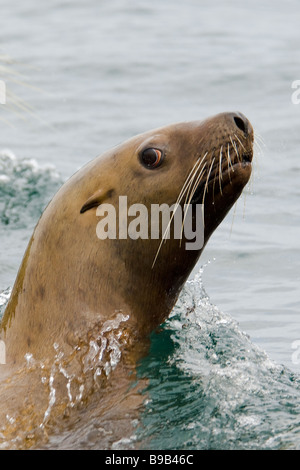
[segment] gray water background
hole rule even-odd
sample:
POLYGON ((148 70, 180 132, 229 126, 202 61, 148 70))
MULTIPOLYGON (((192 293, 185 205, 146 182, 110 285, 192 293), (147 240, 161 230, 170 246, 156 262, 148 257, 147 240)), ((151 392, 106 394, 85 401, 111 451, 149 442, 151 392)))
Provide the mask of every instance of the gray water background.
POLYGON ((29 213, 22 205, 24 194, 28 196, 26 175, 24 186, 20 182, 27 170, 35 175, 34 191, 40 192, 39 204, 44 205, 62 181, 84 164, 105 150, 140 132, 176 121, 201 119, 219 112, 239 110, 249 118, 260 137, 256 149, 253 178, 241 199, 212 237, 194 273, 204 264, 202 281, 212 303, 239 323, 240 329, 274 361, 287 367, 296 373, 300 373, 300 360, 292 346, 300 337, 299 296, 300 246, 300 191, 299 187, 300 167, 300 106, 292 102, 292 82, 300 78, 300 2, 295 0, 283 2, 254 0, 250 2, 198 0, 177 1, 73 1, 40 3, 36 0, 28 0, 23 4, 1 0, 0 50, 16 61, 10 67, 19 74, 4 77, 9 90, 30 106, 29 112, 13 104, 11 98, 0 108, 1 132, 0 150, 9 149, 16 157, 15 163, 2 157, 2 172, 5 176, 11 164, 17 188, 12 188, 15 211, 10 211, 23 223, 0 227, 0 291, 12 285, 33 227, 38 217, 38 208, 29 204, 32 215, 22 220, 22 212, 29 213), (35 172, 23 163, 23 159, 35 159, 35 172))

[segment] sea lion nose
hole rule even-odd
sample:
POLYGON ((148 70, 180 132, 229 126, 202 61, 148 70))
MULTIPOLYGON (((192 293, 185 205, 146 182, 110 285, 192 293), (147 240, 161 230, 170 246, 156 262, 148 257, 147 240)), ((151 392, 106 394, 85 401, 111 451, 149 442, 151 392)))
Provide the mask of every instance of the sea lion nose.
POLYGON ((244 133, 245 137, 247 137, 253 130, 252 126, 247 118, 241 113, 232 113, 232 117, 234 122, 234 125, 244 133))

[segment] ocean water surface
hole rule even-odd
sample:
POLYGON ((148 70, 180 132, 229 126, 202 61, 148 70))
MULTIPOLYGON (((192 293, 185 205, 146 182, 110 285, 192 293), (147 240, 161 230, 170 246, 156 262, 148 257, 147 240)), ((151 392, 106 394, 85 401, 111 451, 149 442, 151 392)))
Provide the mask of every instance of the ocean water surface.
POLYGON ((300 77, 299 24, 300 4, 295 0, 242 3, 235 1, 138 1, 54 1, 46 5, 30 0, 23 4, 3 0, 0 51, 2 55, 0 73, 7 86, 7 103, 0 105, 1 130, 0 153, 0 310, 2 314, 31 233, 43 209, 62 183, 81 166, 107 149, 140 132, 176 121, 199 119, 224 111, 241 111, 250 119, 257 133, 253 177, 237 204, 212 237, 168 321, 153 335, 149 355, 139 366, 139 376, 149 378, 144 410, 135 433, 114 444, 114 448, 203 449, 213 448, 250 449, 300 448, 299 386, 300 372, 300 188, 300 105, 293 101, 292 83, 300 77))

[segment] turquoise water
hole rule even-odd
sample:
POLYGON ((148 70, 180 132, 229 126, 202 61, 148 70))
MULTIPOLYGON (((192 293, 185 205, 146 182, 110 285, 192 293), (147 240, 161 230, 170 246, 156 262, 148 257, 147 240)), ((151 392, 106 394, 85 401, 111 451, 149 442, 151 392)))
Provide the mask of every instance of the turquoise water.
MULTIPOLYGON (((197 284, 188 284, 178 308, 159 334, 153 334, 150 354, 140 366, 139 373, 151 379, 144 414, 138 431, 132 440, 150 448, 299 448, 299 388, 300 356, 297 344, 300 339, 299 294, 300 250, 299 175, 300 105, 293 104, 291 83, 299 78, 299 24, 300 4, 295 0, 242 3, 217 1, 157 2, 114 0, 110 2, 52 2, 46 6, 31 0, 22 5, 3 0, 3 20, 0 35, 0 50, 15 60, 3 76, 9 93, 6 105, 0 105, 1 128, 0 163, 0 293, 12 286, 27 243, 42 210, 63 181, 81 166, 108 148, 139 132, 175 121, 198 119, 227 110, 240 110, 251 120, 258 134, 253 179, 236 206, 212 237, 192 277, 201 271, 197 284), (191 315, 191 303, 197 307, 191 315)), ((0 296, 2 310, 8 294, 0 296)))
POLYGON ((146 408, 138 435, 139 439, 150 449, 199 449, 253 450, 290 449, 299 449, 300 441, 300 376, 272 361, 263 350, 253 344, 232 317, 225 314, 212 304, 203 287, 200 274, 192 281, 188 282, 171 317, 159 334, 153 334, 150 354, 143 362, 139 369, 141 376, 151 378, 147 393, 146 408))

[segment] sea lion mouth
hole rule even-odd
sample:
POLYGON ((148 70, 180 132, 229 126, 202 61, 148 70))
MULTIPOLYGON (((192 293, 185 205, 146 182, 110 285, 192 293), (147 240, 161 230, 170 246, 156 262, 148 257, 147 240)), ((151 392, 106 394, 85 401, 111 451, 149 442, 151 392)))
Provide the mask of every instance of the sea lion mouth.
MULTIPOLYGON (((227 173, 230 177, 231 181, 237 169, 241 170, 246 169, 248 170, 252 168, 253 153, 252 151, 248 151, 248 152, 243 153, 240 158, 237 159, 232 162, 226 167, 222 167, 221 180, 227 173)), ((216 171, 209 179, 209 183, 215 179, 218 175, 217 176, 216 171)))
POLYGON ((251 163, 253 159, 253 153, 252 151, 250 152, 246 152, 242 154, 242 162, 245 163, 251 163))
POLYGON ((205 171, 196 188, 192 198, 191 199, 191 204, 204 204, 207 194, 212 193, 213 201, 217 195, 223 195, 225 188, 231 184, 233 192, 236 184, 244 186, 246 185, 250 177, 252 169, 253 151, 251 141, 250 148, 242 152, 236 145, 230 147, 228 143, 226 146, 227 150, 224 152, 222 147, 217 151, 213 152, 210 158, 208 158, 205 171), (234 147, 234 153, 232 151, 234 147))

